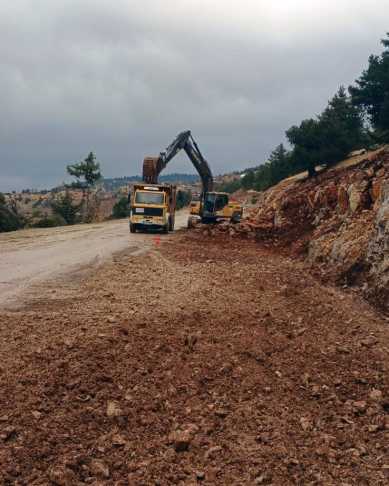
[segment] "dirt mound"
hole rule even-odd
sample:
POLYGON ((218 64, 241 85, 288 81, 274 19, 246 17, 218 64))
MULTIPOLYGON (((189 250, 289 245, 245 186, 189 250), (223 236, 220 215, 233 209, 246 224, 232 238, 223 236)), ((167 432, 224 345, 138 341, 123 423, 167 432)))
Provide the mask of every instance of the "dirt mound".
POLYGON ((389 148, 385 147, 366 156, 353 165, 326 171, 311 179, 294 179, 286 180, 258 196, 257 208, 249 209, 247 217, 240 225, 234 227, 222 225, 213 231, 249 238, 254 238, 288 252, 289 254, 305 258, 315 272, 325 278, 346 285, 354 285, 359 287, 367 298, 389 312, 389 148))
POLYGON ((303 264, 270 252, 252 242, 242 246, 240 240, 216 239, 194 232, 176 237, 157 251, 141 257, 122 255, 79 285, 70 283, 52 287, 24 310, 0 313, 0 442, 0 483, 7 485, 99 485, 270 484, 385 485, 388 479, 388 334, 381 316, 351 293, 323 286, 308 275, 303 264))

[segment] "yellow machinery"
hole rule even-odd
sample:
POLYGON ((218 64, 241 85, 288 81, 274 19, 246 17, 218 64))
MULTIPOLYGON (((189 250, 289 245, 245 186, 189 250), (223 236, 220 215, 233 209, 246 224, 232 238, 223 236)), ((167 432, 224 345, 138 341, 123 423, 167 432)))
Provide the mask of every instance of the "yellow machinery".
POLYGON ((192 194, 192 197, 190 205, 190 215, 197 216, 201 215, 200 214, 201 198, 200 194, 192 194))
POLYGON ((188 220, 188 228, 192 227, 195 221, 199 219, 204 223, 214 223, 223 220, 228 220, 234 223, 240 222, 243 212, 243 208, 239 203, 229 200, 229 193, 211 191, 211 192, 206 193, 203 200, 192 200, 190 207, 190 214, 188 220))
POLYGON ((130 197, 130 219, 129 223, 131 232, 134 233, 137 229, 142 230, 154 229, 161 230, 166 233, 174 230, 174 224, 176 201, 176 186, 165 184, 135 184, 130 197))
POLYGON ((194 218, 199 217, 203 223, 212 223, 220 220, 227 219, 235 222, 239 221, 242 215, 242 207, 238 204, 229 201, 229 195, 225 193, 213 191, 214 181, 210 167, 192 136, 190 131, 186 131, 179 134, 173 142, 167 148, 165 152, 161 152, 158 157, 145 157, 143 165, 143 181, 149 184, 156 185, 158 181, 158 177, 160 173, 166 166, 171 159, 175 157, 180 150, 184 150, 199 174, 202 184, 202 192, 199 201, 194 201, 195 204, 191 205, 188 226, 191 226, 194 218))

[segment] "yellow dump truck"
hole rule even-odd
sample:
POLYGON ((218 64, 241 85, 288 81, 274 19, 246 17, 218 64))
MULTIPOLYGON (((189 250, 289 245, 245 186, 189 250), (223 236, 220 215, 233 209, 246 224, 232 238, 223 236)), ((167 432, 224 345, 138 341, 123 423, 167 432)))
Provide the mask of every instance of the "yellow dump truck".
POLYGON ((174 227, 176 203, 176 186, 168 184, 151 184, 143 183, 134 185, 129 198, 130 202, 130 217, 129 224, 130 230, 133 234, 138 230, 146 230, 150 229, 159 230, 164 232, 173 231, 174 227))

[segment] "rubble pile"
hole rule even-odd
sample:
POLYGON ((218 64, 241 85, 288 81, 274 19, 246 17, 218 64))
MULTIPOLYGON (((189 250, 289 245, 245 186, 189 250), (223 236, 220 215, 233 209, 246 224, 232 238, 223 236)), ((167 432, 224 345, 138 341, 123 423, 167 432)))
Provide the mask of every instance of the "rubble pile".
POLYGON ((250 240, 244 245, 237 239, 206 237, 198 232, 182 232, 145 255, 135 255, 130 251, 116 256, 80 282, 74 277, 46 283, 33 302, 23 308, 0 312, 0 485, 41 486, 239 485, 384 485, 389 483, 389 427, 388 320, 356 294, 324 284, 307 274, 305 264, 278 254, 250 240))
POLYGON ((232 238, 236 236, 255 239, 287 251, 290 255, 302 257, 311 265, 312 269, 323 277, 342 284, 359 286, 367 298, 389 311, 389 147, 384 147, 377 151, 367 154, 365 159, 353 166, 338 168, 323 172, 315 178, 300 180, 296 178, 287 179, 262 194, 255 208, 249 209, 245 219, 238 225, 221 225, 212 229, 197 229, 209 233, 228 233, 232 238))

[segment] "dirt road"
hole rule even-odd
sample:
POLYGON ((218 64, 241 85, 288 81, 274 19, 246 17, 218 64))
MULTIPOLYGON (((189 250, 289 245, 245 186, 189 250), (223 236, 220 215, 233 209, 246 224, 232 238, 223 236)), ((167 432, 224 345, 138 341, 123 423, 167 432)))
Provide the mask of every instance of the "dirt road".
MULTIPOLYGON (((101 263, 116 252, 126 249, 136 252, 141 252, 150 248, 154 243, 155 237, 151 234, 129 234, 128 220, 117 220, 104 223, 45 229, 32 229, 0 234, 0 305, 10 305, 30 290, 32 284, 38 284, 54 277, 58 279, 62 275, 101 263)), ((186 226, 187 214, 184 210, 176 213, 176 229, 186 226)), ((161 239, 166 238, 165 234, 161 235, 161 239)))
POLYGON ((0 312, 0 485, 109 485, 113 486, 224 485, 387 485, 389 477, 389 330, 384 317, 353 293, 321 284, 313 279, 300 263, 276 254, 254 243, 229 239, 228 234, 216 240, 197 230, 173 236, 144 255, 134 256, 130 250, 116 256, 79 282, 72 280, 43 288, 40 298, 24 308, 0 312))

